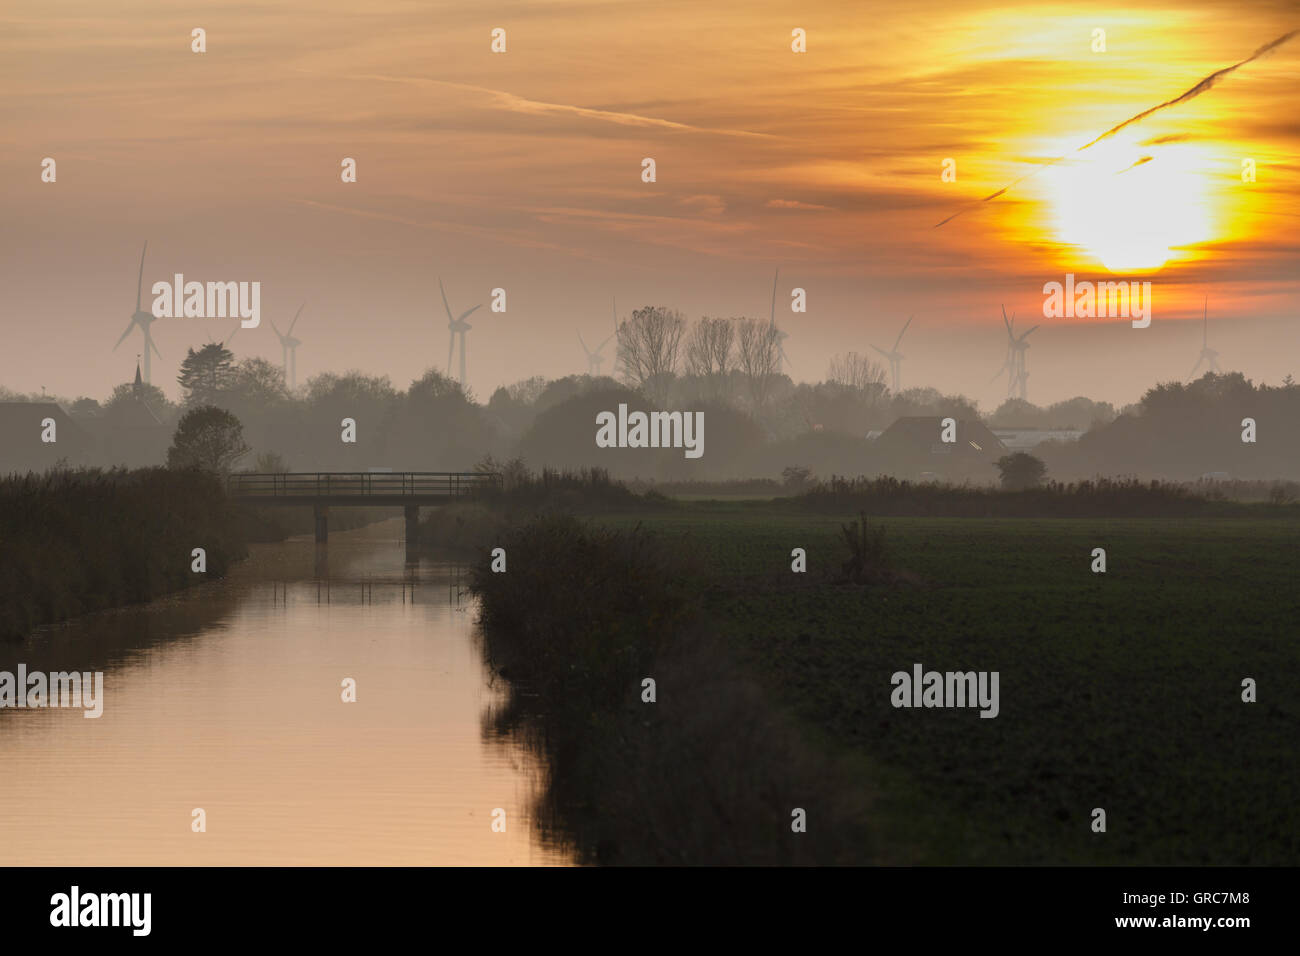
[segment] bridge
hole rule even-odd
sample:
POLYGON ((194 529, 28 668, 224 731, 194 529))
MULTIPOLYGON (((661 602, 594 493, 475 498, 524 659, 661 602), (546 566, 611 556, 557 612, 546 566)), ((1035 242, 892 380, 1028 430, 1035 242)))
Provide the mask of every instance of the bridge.
POLYGON ((316 542, 327 544, 329 507, 336 506, 403 507, 406 519, 406 540, 409 551, 417 544, 419 507, 440 504, 489 492, 501 488, 501 477, 498 473, 428 472, 363 472, 357 473, 314 472, 310 473, 236 473, 227 478, 227 495, 243 503, 260 506, 311 506, 314 512, 316 542))

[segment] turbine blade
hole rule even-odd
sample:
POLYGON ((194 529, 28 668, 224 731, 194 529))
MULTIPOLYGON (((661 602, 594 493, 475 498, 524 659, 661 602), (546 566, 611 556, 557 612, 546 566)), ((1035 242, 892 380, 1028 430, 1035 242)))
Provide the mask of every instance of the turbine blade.
POLYGON ((440 291, 449 322, 453 321, 451 311, 446 297, 441 278, 439 278, 439 283, 440 291))
POLYGON ((579 330, 578 336, 583 349, 589 360, 592 356, 592 351, 586 346, 585 341, 580 331, 579 330))
POLYGON ((775 327, 774 317, 775 301, 777 290, 777 284, 779 276, 779 267, 775 270, 771 304, 770 321, 771 327, 775 327))
POLYGON ((287 335, 291 336, 299 316, 305 306, 305 301, 297 311, 290 325, 286 334, 287 335))
POLYGON ((603 350, 615 336, 611 336, 604 340, 595 352, 599 356, 603 351, 603 350))
POLYGON ((157 348, 152 338, 149 328, 144 326, 144 334, 148 347, 152 349, 153 353, 162 359, 162 355, 157 348))
POLYGON ((890 353, 876 346, 872 345, 871 347, 883 356, 892 361, 892 357, 890 353))
POLYGON ((462 321, 475 311, 481 307, 481 303, 480 305, 476 305, 465 312, 461 314, 461 315, 457 321, 462 321))
POLYGON ((138 313, 141 309, 141 296, 142 290, 143 268, 147 246, 147 239, 143 246, 139 270, 137 288, 136 310, 138 313))
POLYGON ((1188 379, 1190 380, 1194 378, 1202 363, 1203 357, 1197 359, 1197 361, 1192 370, 1189 374, 1188 379))
POLYGON ((896 352, 903 336, 910 324, 914 316, 909 316, 909 317, 897 339, 893 350, 896 352))
POLYGON ((128 324, 127 328, 114 346, 114 350, 127 338, 132 329, 136 324, 134 317, 128 324))
POLYGON ((1035 330, 1040 327, 1041 324, 1032 327, 1027 331, 1023 333, 1019 336, 1018 340, 1022 342, 1035 330))

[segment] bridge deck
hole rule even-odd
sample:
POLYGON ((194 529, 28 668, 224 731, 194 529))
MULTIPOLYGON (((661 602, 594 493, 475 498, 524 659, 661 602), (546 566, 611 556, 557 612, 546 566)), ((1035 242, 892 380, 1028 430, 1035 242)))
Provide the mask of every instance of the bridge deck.
POLYGON ((271 505, 405 506, 436 504, 500 487, 501 476, 494 473, 395 472, 318 473, 243 473, 230 475, 227 480, 227 492, 233 497, 249 502, 271 505))

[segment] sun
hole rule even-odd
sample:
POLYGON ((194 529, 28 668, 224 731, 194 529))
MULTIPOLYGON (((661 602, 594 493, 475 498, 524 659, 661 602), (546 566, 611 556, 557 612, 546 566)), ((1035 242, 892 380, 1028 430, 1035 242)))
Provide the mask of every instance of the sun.
POLYGON ((1096 259, 1111 273, 1157 272, 1171 260, 1190 255, 1186 248, 1211 238, 1213 227, 1209 196, 1208 158, 1203 148, 1189 143, 1146 144, 1118 135, 1081 152, 1071 147, 1052 154, 1066 157, 1060 162, 1045 169, 1040 179, 1050 211, 1050 229, 1060 241, 1096 259))

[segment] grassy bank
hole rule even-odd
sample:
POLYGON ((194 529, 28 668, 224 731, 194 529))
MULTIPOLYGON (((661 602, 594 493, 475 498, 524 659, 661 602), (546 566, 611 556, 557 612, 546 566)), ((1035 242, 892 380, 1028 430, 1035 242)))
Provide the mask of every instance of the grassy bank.
POLYGON ((232 562, 246 555, 245 518, 228 502, 218 478, 200 473, 151 468, 129 472, 89 470, 0 478, 0 639, 19 639, 36 627, 97 610, 145 601, 224 574, 232 562), (206 550, 207 574, 191 571, 191 551, 199 546, 206 550))
POLYGON ((956 863, 1295 864, 1300 861, 1300 767, 1293 757, 1300 712, 1290 691, 1300 679, 1294 623, 1300 616, 1300 524, 1295 509, 1231 505, 1233 518, 882 518, 888 575, 867 586, 844 584, 843 524, 853 516, 781 502, 689 503, 658 511, 595 515, 577 547, 572 526, 562 532, 536 525, 506 535, 509 573, 479 572, 487 650, 519 691, 506 715, 531 731, 556 774, 546 794, 550 826, 573 835, 592 859, 956 863), (1000 715, 982 720, 974 710, 893 708, 891 675, 916 663, 927 669, 1000 672, 1000 715), (788 832, 791 806, 817 807, 803 842, 788 832), (659 703, 640 703, 642 676, 659 677, 659 703), (1259 703, 1241 702, 1244 677, 1259 681, 1259 703), (793 548, 806 549, 808 572, 791 573, 793 548), (1089 828, 1096 806, 1108 812, 1107 834, 1089 828), (1107 550, 1107 573, 1089 570, 1098 547, 1107 550))
POLYGON ((885 476, 874 478, 835 478, 819 483, 803 494, 786 499, 792 511, 842 514, 862 510, 875 515, 956 517, 1047 518, 1086 517, 1231 517, 1249 515, 1281 518, 1299 511, 1289 487, 1280 483, 1271 486, 1271 495, 1256 487, 1257 498, 1246 504, 1244 482, 1233 485, 1234 498, 1216 484, 1196 484, 1105 478, 1069 483, 1049 482, 1037 488, 1011 491, 996 487, 915 482, 885 476))
POLYGON ((572 516, 548 515, 506 532, 500 542, 508 554, 508 572, 494 573, 485 559, 473 568, 472 587, 482 598, 483 645, 490 664, 513 688, 507 707, 496 716, 497 730, 514 734, 542 755, 550 773, 536 815, 545 831, 575 848, 582 861, 612 864, 706 864, 850 862, 873 841, 855 802, 842 803, 841 771, 796 734, 757 684, 742 673, 725 643, 716 639, 700 614, 699 569, 689 557, 635 528, 613 531, 590 527, 572 516), (814 822, 806 833, 791 832, 792 811, 800 807, 814 822), (645 700, 647 678, 654 681, 655 702, 645 700))

